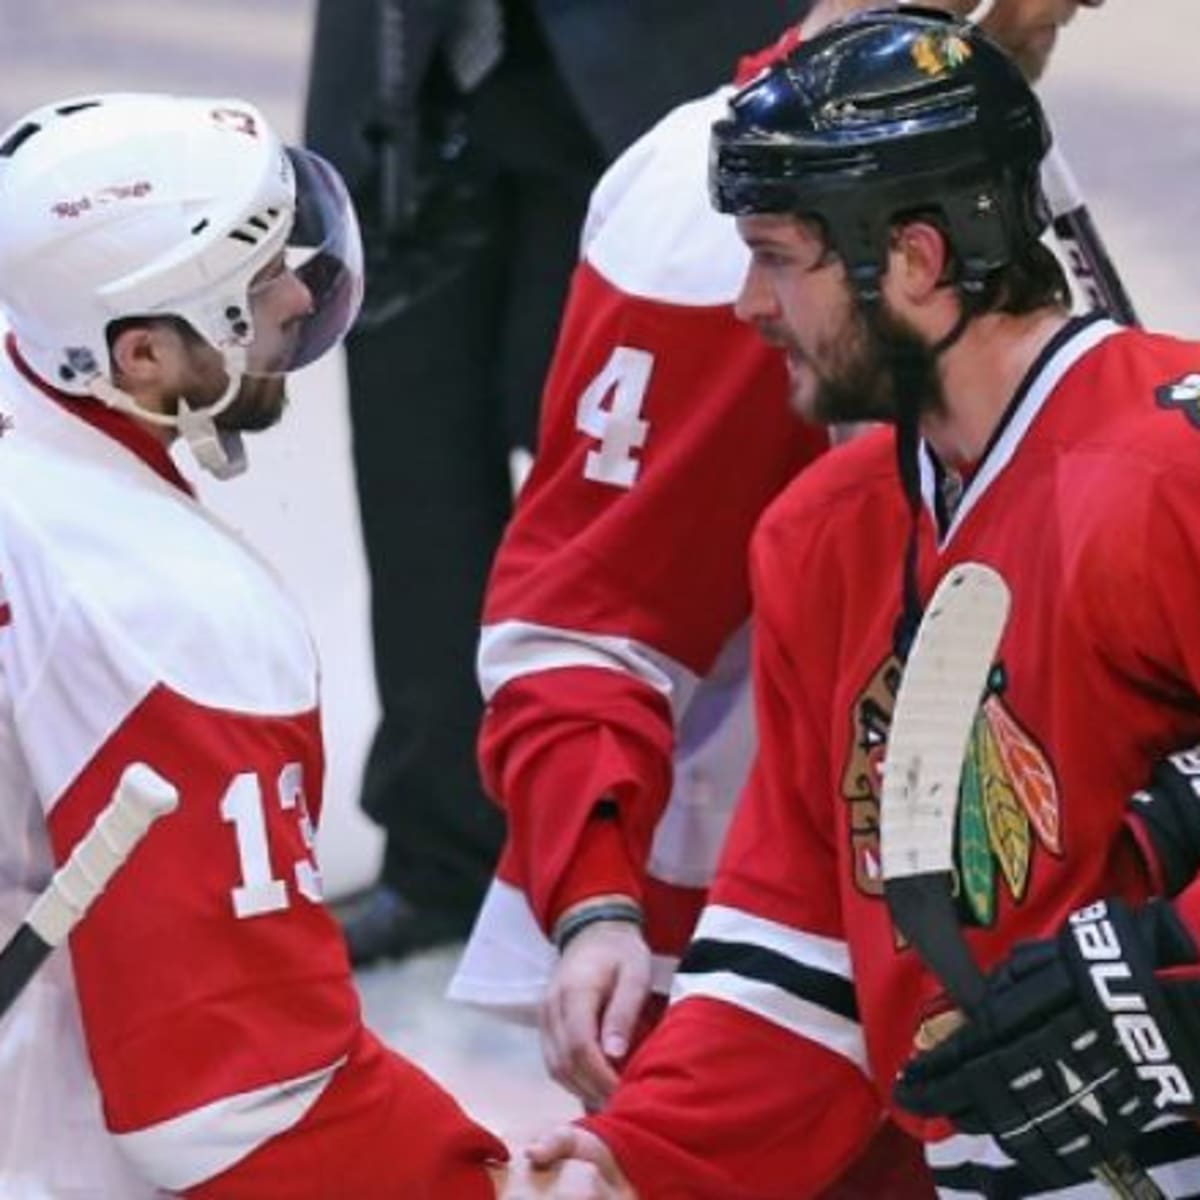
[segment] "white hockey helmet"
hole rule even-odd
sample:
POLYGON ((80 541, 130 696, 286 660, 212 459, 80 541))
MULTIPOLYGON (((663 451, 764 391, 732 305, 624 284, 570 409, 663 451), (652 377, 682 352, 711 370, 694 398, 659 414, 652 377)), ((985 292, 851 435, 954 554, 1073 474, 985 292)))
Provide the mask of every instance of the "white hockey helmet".
POLYGON ((203 464, 221 476, 241 468, 240 439, 217 431, 213 419, 232 402, 244 374, 282 374, 310 363, 339 341, 356 317, 362 294, 362 247, 352 206, 336 169, 308 150, 283 145, 257 109, 244 101, 129 93, 88 97, 39 108, 0 135, 0 303, 22 354, 39 376, 66 392, 92 396, 150 421, 177 426, 203 464), (149 413, 113 384, 107 332, 121 318, 177 316, 224 356, 228 387, 216 404, 194 410, 181 398, 178 414, 149 413), (301 279, 313 298, 307 315, 286 332, 255 328, 255 315, 275 279, 255 279, 282 251, 288 271, 301 279))

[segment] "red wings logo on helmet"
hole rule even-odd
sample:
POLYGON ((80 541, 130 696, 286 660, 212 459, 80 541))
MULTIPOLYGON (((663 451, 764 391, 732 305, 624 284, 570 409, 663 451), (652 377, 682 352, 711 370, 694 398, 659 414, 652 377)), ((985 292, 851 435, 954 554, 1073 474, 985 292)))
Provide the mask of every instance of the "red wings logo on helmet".
POLYGON ((67 219, 76 218, 88 211, 119 201, 131 199, 139 199, 147 195, 153 190, 153 186, 149 181, 142 180, 127 184, 116 184, 105 187, 90 195, 71 200, 60 200, 51 205, 51 212, 56 216, 67 219))
POLYGON ((257 123, 254 115, 244 110, 232 108, 217 108, 212 110, 210 115, 217 125, 248 136, 254 138, 259 136, 257 123))

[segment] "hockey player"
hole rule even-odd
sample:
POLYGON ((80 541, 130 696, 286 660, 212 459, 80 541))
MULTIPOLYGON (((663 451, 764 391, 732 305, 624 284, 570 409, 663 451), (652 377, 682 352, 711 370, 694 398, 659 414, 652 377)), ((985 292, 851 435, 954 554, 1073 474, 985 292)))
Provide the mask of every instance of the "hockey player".
POLYGON ((200 507, 167 452, 177 435, 219 476, 242 465, 241 432, 271 426, 283 413, 285 376, 336 345, 359 306, 362 264, 356 221, 337 173, 312 153, 281 145, 259 111, 244 102, 127 94, 74 100, 34 111, 0 137, 0 307, 10 328, 0 363, 0 940, 13 931, 35 894, 98 814, 127 764, 144 760, 179 789, 179 809, 158 823, 71 937, 71 955, 52 958, 0 1025, 0 1194, 24 1200, 150 1196, 465 1200, 496 1195, 486 1164, 504 1158, 503 1145, 464 1115, 448 1094, 364 1029, 339 932, 324 908, 311 844, 323 786, 317 662, 301 613, 268 566, 232 531, 200 507))
MULTIPOLYGON (((825 448, 825 437, 786 412, 787 379, 781 356, 734 316, 733 304, 748 259, 731 221, 710 209, 703 176, 709 126, 727 103, 728 87, 678 109, 629 150, 604 177, 593 198, 582 250, 544 398, 539 455, 493 567, 478 660, 488 706, 480 742, 485 778, 508 815, 505 857, 451 991, 456 998, 540 1013, 546 1058, 553 1076, 594 1106, 608 1095, 632 1037, 658 1009, 649 989, 663 996, 699 913, 722 836, 754 748, 744 624, 748 614, 746 548, 753 523, 780 488, 825 448)), ((996 0, 982 15, 983 27, 1016 53, 1031 76, 1041 75, 1058 29, 1075 14, 1077 0, 996 0)), ((742 80, 830 21, 867 6, 870 0, 823 0, 771 50, 741 66, 742 80)), ((975 9, 973 0, 946 2, 961 13, 975 9)))
MULTIPOLYGON (((599 1103, 616 1080, 612 1066, 625 1055, 649 988, 664 993, 700 910, 733 799, 743 782, 753 740, 748 690, 746 546, 753 523, 769 499, 828 443, 824 432, 798 424, 787 410, 783 359, 737 322, 731 309, 746 257, 729 221, 710 210, 704 180, 707 136, 728 89, 677 109, 617 161, 593 194, 577 268, 543 399, 538 455, 492 568, 480 645, 478 672, 488 705, 479 743, 485 780, 506 811, 509 843, 451 992, 456 999, 543 1013, 545 1055, 556 1078, 591 1103, 599 1103), (737 488, 727 487, 731 454, 738 461, 737 488)), ((846 8, 845 0, 825 0, 812 19, 846 8)))
POLYGON ((835 1180, 889 1113, 926 1139, 936 1182, 946 1195, 1102 1197, 1088 1170, 1127 1149, 1170 1197, 1200 1192, 1200 1019, 1196 755, 1160 763, 1152 787, 1130 806, 1126 799, 1168 750, 1200 739, 1200 655, 1193 617, 1200 599, 1198 346, 1068 314, 1063 276, 1039 241, 1047 213, 1036 175, 1049 138, 1038 104, 1010 63, 967 25, 899 13, 864 17, 818 35, 737 95, 714 134, 712 184, 718 207, 735 214, 752 256, 738 311, 787 356, 794 407, 817 421, 886 419, 900 429, 871 433, 806 470, 771 507, 752 543, 759 756, 665 1019, 634 1058, 605 1110, 534 1148, 543 1164, 573 1156, 620 1168, 640 1196, 704 1200, 799 1200, 835 1180), (1014 610, 972 737, 960 807, 959 894, 973 954, 990 974, 981 1017, 906 1069, 896 1100, 891 1089, 941 985, 897 938, 881 894, 878 834, 879 770, 908 633, 938 578, 963 559, 987 562, 1009 580, 1014 610))

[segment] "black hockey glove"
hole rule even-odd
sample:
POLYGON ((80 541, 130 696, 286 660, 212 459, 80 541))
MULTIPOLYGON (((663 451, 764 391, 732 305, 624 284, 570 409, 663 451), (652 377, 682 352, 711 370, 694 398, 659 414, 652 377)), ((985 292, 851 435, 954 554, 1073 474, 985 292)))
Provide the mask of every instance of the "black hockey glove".
POLYGON ((1200 746, 1168 756, 1155 765, 1149 785, 1143 790, 1134 794, 1128 805, 1126 821, 1143 855, 1150 860, 1152 872, 1161 880, 1163 894, 1169 897, 1181 892, 1200 871, 1200 746))
POLYGON ((1093 904, 1072 914, 1055 939, 1018 944, 1009 959, 988 976, 985 997, 970 1020, 933 1049, 916 1056, 902 1072, 893 1093, 900 1106, 923 1117, 946 1116, 963 1132, 991 1134, 1026 1171, 1049 1186, 1065 1186, 1128 1147, 1148 1123, 1163 1115, 1195 1116, 1200 1109, 1200 959, 1190 936, 1168 904, 1156 901, 1135 912, 1116 899, 1093 904))

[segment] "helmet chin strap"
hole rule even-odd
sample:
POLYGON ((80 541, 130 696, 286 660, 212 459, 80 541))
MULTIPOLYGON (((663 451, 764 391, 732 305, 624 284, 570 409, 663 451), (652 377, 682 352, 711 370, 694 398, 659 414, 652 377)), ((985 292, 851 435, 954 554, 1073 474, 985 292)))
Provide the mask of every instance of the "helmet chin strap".
MULTIPOLYGON (((893 352, 892 370, 896 389, 895 442, 898 472, 909 515, 909 529, 901 575, 901 603, 900 614, 893 632, 894 651, 902 663, 906 662, 923 610, 919 582, 919 527, 922 502, 920 472, 920 406, 922 400, 911 363, 893 352)), ((960 311, 951 330, 928 349, 935 359, 939 359, 960 340, 972 319, 978 314, 977 291, 960 289, 960 311)), ((878 302, 864 305, 867 319, 880 335, 878 302)))
POLYGON ((228 383, 221 395, 213 404, 202 407, 192 407, 185 396, 179 396, 176 414, 161 413, 144 407, 132 396, 99 373, 86 382, 89 393, 108 406, 160 427, 175 428, 184 439, 198 464, 218 479, 224 480, 236 477, 246 469, 247 459, 241 433, 218 429, 215 419, 230 407, 236 398, 244 375, 246 353, 243 347, 233 347, 222 352, 228 383))
POLYGON ((190 408, 185 398, 181 396, 176 424, 196 461, 216 478, 226 480, 235 477, 245 471, 248 462, 241 433, 218 429, 211 410, 190 408))

